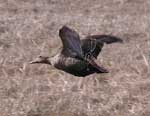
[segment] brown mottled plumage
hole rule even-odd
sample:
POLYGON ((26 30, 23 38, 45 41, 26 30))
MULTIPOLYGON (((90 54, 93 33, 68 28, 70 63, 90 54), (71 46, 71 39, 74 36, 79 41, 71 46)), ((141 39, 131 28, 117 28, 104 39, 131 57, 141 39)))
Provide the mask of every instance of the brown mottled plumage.
POLYGON ((71 29, 66 26, 63 26, 59 31, 59 35, 62 41, 63 45, 62 51, 55 56, 53 57, 49 57, 39 56, 38 58, 31 62, 31 64, 38 63, 42 63, 49 64, 59 69, 74 75, 77 76, 86 76, 93 73, 108 73, 108 70, 98 65, 95 61, 95 60, 101 51, 102 47, 103 47, 104 43, 109 44, 116 42, 123 42, 121 39, 114 36, 106 35, 97 35, 87 36, 86 39, 84 39, 80 41, 80 38, 76 31, 75 31, 71 29))

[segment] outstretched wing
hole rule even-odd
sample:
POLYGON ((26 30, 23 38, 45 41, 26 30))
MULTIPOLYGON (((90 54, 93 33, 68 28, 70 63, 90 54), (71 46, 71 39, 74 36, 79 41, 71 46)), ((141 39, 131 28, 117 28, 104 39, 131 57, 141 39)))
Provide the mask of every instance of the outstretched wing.
POLYGON ((83 59, 83 55, 81 45, 80 38, 76 31, 75 31, 71 29, 66 26, 63 26, 59 31, 59 35, 61 39, 63 44, 63 48, 62 53, 63 54, 67 56, 76 58, 83 59))
POLYGON ((96 59, 97 57, 101 51, 103 47, 104 43, 109 44, 117 42, 121 42, 122 44, 123 40, 117 37, 109 35, 90 35, 92 36, 87 36, 86 38, 81 41, 81 44, 84 56, 90 55, 88 56, 94 56, 96 59))

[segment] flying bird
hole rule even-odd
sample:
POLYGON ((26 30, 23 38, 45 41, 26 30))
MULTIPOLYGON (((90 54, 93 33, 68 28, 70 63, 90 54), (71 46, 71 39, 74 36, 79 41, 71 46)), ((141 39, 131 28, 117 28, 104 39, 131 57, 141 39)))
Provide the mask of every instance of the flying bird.
POLYGON ((122 43, 123 41, 123 40, 117 37, 110 35, 90 35, 88 36, 84 39, 80 40, 79 34, 74 30, 66 26, 63 26, 59 31, 59 36, 61 39, 63 46, 61 52, 52 57, 40 56, 31 62, 29 63, 33 64, 38 63, 48 64, 53 66, 58 69, 62 70, 73 75, 78 76, 82 76, 82 77, 86 76, 90 74, 97 73, 108 73, 109 71, 103 67, 97 64, 96 61, 97 57, 101 51, 104 45, 105 44, 109 44, 117 42, 122 43))

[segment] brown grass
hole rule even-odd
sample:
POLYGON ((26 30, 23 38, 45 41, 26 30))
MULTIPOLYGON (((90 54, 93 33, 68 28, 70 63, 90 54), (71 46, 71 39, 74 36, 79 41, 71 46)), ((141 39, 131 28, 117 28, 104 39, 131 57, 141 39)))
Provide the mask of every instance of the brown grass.
POLYGON ((0 116, 150 116, 150 46, 150 4, 149 0, 67 0, 1 0, 0 3, 0 116), (112 34, 124 39, 124 44, 116 44, 105 46, 97 61, 102 64, 110 70, 110 74, 95 74, 88 76, 85 78, 79 78, 68 74, 62 71, 58 70, 46 65, 30 65, 29 62, 40 54, 52 55, 61 46, 61 42, 58 36, 58 31, 61 26, 66 24, 79 32, 82 38, 88 34, 112 34))

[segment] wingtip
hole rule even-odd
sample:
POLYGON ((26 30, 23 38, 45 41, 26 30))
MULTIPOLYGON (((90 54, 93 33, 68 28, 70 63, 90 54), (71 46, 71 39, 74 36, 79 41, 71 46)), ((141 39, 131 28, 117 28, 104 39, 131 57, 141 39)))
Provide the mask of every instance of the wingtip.
POLYGON ((65 30, 69 29, 69 27, 65 25, 63 25, 60 30, 61 32, 61 30, 65 30))
POLYGON ((120 43, 124 43, 124 41, 123 40, 119 38, 118 41, 120 43))
POLYGON ((111 40, 112 38, 112 42, 114 42, 123 43, 123 39, 122 39, 119 37, 114 36, 110 36, 111 40))
POLYGON ((113 42, 123 43, 123 39, 122 39, 118 37, 112 36, 110 40, 112 40, 107 42, 110 43, 115 43, 113 42))
POLYGON ((67 32, 69 30, 71 30, 65 25, 61 27, 59 31, 59 34, 60 36, 67 32))
POLYGON ((103 73, 109 73, 109 72, 106 68, 102 67, 101 68, 100 72, 103 73))

